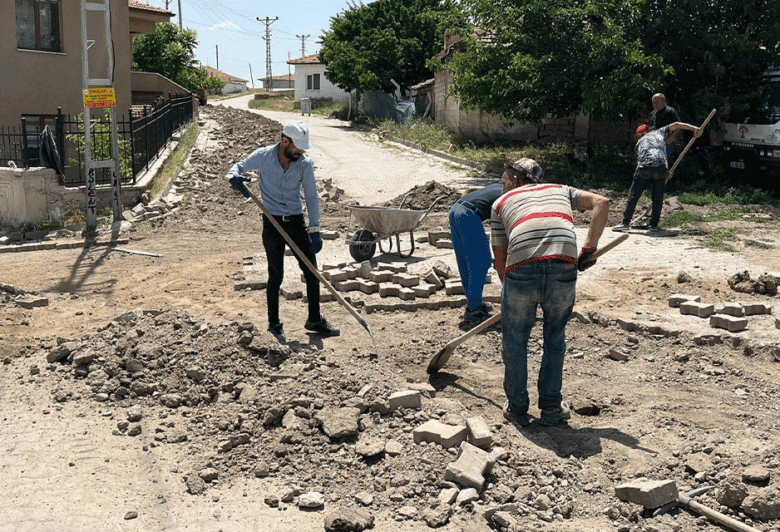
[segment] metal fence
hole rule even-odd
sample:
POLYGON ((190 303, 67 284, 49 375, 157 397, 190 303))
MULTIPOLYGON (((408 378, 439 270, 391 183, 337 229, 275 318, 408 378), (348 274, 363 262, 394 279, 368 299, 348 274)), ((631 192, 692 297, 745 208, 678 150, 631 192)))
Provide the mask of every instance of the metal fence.
MULTIPOLYGON (((161 98, 154 106, 145 106, 140 110, 130 109, 128 115, 117 119, 117 131, 120 155, 120 175, 123 184, 135 184, 138 175, 156 159, 169 143, 176 132, 193 119, 193 96, 189 93, 179 93, 172 96, 169 92, 168 99, 161 98)), ((64 172, 59 179, 63 186, 79 186, 85 184, 84 169, 84 134, 83 113, 76 116, 64 115, 59 107, 52 128, 64 172)), ((41 165, 40 153, 41 133, 39 124, 30 124, 22 117, 20 129, 10 126, 0 126, 0 166, 14 165, 26 168, 41 165)), ((112 159, 110 112, 102 115, 99 111, 91 113, 91 156, 93 160, 112 159)), ((97 184, 110 184, 110 171, 98 171, 97 184)))

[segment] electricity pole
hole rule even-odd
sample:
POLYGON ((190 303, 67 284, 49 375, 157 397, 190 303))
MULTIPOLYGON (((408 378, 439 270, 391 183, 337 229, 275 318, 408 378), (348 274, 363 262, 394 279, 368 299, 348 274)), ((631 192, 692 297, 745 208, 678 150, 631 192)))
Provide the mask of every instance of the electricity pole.
POLYGON ((296 35, 296 37, 301 39, 302 43, 302 49, 301 47, 302 53, 302 57, 305 56, 305 40, 311 35, 296 35))
POLYGON ((270 25, 278 19, 278 16, 273 19, 268 18, 262 19, 256 17, 258 21, 266 25, 266 35, 264 38, 266 41, 266 90, 270 90, 272 81, 271 46, 271 38, 270 25))
POLYGON ((218 45, 216 45, 216 69, 219 70, 219 56, 218 45))
POLYGON ((181 31, 183 29, 182 22, 182 17, 181 0, 178 0, 179 21, 179 25, 181 31))

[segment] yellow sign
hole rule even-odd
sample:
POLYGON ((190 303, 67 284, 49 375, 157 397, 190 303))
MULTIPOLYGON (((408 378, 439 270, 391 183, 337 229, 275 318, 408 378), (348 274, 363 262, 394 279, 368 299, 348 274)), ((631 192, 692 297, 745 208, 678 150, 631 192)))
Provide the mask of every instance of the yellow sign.
POLYGON ((116 100, 115 89, 107 87, 105 88, 96 88, 84 89, 82 92, 84 107, 90 108, 111 107, 116 107, 116 100))

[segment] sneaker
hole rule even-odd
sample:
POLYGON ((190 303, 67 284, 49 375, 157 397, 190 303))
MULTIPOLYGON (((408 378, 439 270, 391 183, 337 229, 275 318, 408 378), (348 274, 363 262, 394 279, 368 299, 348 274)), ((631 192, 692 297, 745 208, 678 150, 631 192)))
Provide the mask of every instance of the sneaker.
POLYGON ((471 310, 467 308, 465 312, 464 311, 463 321, 467 323, 480 323, 486 320, 491 316, 492 306, 488 303, 482 303, 477 309, 471 310))
POLYGON ((621 224, 616 226, 615 226, 610 229, 614 232, 622 232, 624 233, 629 231, 631 227, 627 224, 621 224))
POLYGON ((530 425, 530 421, 527 414, 518 414, 510 410, 508 400, 504 405, 502 410, 504 418, 514 424, 519 425, 522 427, 526 427, 530 425))
POLYGON ((313 321, 307 320, 304 325, 305 329, 319 334, 324 337, 339 336, 340 334, 340 330, 329 323, 324 316, 317 321, 313 321))
POLYGON ((648 230, 648 233, 658 233, 660 230, 658 226, 650 226, 648 230))
POLYGON ((282 323, 278 323, 271 325, 269 325, 268 330, 270 332, 279 340, 282 342, 286 342, 286 337, 284 332, 282 323))
POLYGON ((550 427, 558 426, 571 418, 571 411, 567 403, 562 401, 560 407, 556 407, 543 409, 538 423, 543 426, 550 427))

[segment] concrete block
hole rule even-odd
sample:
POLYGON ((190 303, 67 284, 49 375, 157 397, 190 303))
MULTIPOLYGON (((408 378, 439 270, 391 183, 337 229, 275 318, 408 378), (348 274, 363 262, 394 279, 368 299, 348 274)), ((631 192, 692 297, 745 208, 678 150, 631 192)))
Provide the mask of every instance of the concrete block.
POLYGON ((411 288, 403 287, 398 290, 398 297, 405 301, 414 300, 416 297, 415 291, 411 288))
POLYGON ((468 441, 474 446, 486 449, 490 447, 493 441, 491 433, 486 421, 483 417, 472 417, 466 419, 466 424, 469 430, 468 441))
POLYGON ((451 267, 442 261, 438 259, 432 266, 433 270, 439 278, 444 279, 448 279, 456 276, 451 267))
POLYGON ((411 390, 415 390, 419 392, 423 395, 429 398, 432 398, 436 396, 436 389, 430 384, 426 382, 421 382, 419 383, 409 383, 408 385, 411 390))
POLYGON ((666 504, 677 500, 678 496, 678 492, 675 481, 671 480, 657 481, 651 481, 645 478, 641 478, 625 484, 623 484, 615 487, 615 494, 620 500, 630 502, 644 506, 646 508, 657 508, 666 504))
POLYGON ((716 309, 715 308, 715 313, 737 317, 741 317, 745 315, 745 308, 741 303, 726 303, 722 306, 716 309))
POLYGON ((469 487, 481 491, 485 481, 485 476, 486 472, 491 465, 488 453, 481 449, 464 441, 460 445, 459 453, 456 461, 449 464, 445 471, 445 480, 452 481, 457 483, 465 487, 469 487))
POLYGON ((39 296, 27 296, 16 300, 15 301, 16 304, 25 309, 29 309, 41 307, 45 307, 49 305, 49 300, 47 297, 39 296))
POLYGON ((338 270, 330 270, 322 272, 323 277, 324 277, 332 283, 334 283, 347 280, 349 278, 349 274, 345 271, 340 269, 338 270))
POLYGON ((407 264, 403 262, 393 262, 389 263, 383 262, 377 263, 377 270, 385 270, 390 271, 394 273, 402 273, 407 271, 407 264))
POLYGON ((280 290, 280 294, 287 300, 294 300, 303 298, 303 290, 298 288, 293 289, 289 289, 282 287, 280 290))
POLYGON ((754 303, 750 304, 745 304, 744 307, 745 311, 745 315, 749 316, 752 315, 767 315, 772 314, 772 306, 768 304, 764 303, 754 303))
POLYGON ((622 351, 618 349, 612 348, 608 353, 608 357, 614 360, 621 361, 628 361, 629 356, 622 351))
POLYGON ((397 297, 401 287, 396 284, 388 282, 383 282, 379 284, 379 295, 382 297, 397 297))
POLYGON ((436 420, 429 420, 424 424, 413 430, 413 439, 414 443, 418 444, 422 442, 433 442, 439 444, 445 449, 459 445, 464 442, 468 434, 468 430, 466 426, 458 425, 448 425, 436 420))
POLYGON ((346 273, 347 277, 347 279, 355 279, 359 277, 359 273, 358 269, 353 266, 347 266, 343 268, 342 267, 342 271, 346 273))
POLYGON ((714 305, 701 303, 699 302, 688 301, 681 303, 680 308, 679 306, 681 314, 686 315, 692 315, 704 318, 711 316, 714 312, 714 305))
POLYGON ((448 239, 441 239, 436 242, 435 247, 441 249, 453 249, 454 247, 452 241, 448 239))
POLYGON ((363 293, 368 294, 377 293, 379 290, 379 284, 374 282, 361 279, 357 279, 356 281, 358 284, 358 290, 363 293))
POLYGON ((434 286, 436 290, 443 288, 444 284, 432 268, 422 276, 422 280, 427 283, 434 286))
POLYGON ((415 286, 419 284, 420 280, 418 276, 406 273, 395 273, 392 278, 392 282, 400 285, 404 287, 411 287, 415 286))
POLYGON ((387 270, 375 270, 369 273, 368 277, 372 282, 380 283, 391 282, 394 274, 394 272, 387 270))
POLYGON ((412 288, 416 296, 422 298, 427 298, 434 293, 435 293, 436 289, 433 285, 425 283, 419 285, 412 288))
POLYGON ((699 296, 679 294, 674 294, 669 297, 669 306, 675 308, 679 308, 681 304, 688 301, 697 302, 701 302, 701 297, 699 296))
POLYGON ((344 268, 347 264, 344 262, 328 262, 330 263, 325 263, 320 266, 321 271, 333 270, 340 269, 344 268))
POLYGON ((450 239, 451 235, 449 231, 439 230, 428 231, 428 241, 431 245, 435 246, 438 240, 443 239, 450 239))
POLYGON ((359 276, 365 279, 368 279, 371 272, 372 268, 370 261, 362 261, 357 267, 358 272, 359 276))
POLYGON ((445 283, 445 291, 446 295, 461 295, 465 293, 462 284, 460 280, 446 280, 445 283))
POLYGON ((438 498, 441 503, 445 505, 449 505, 453 503, 456 499, 458 495, 460 490, 457 488, 444 488, 439 494, 438 498))
POLYGON ((335 240, 339 238, 339 233, 336 231, 321 230, 320 233, 322 239, 325 240, 335 240))
POLYGON ((356 291, 360 289, 360 282, 356 279, 350 279, 348 280, 342 281, 334 283, 334 287, 338 290, 344 292, 352 291, 356 291))
POLYGON ((419 409, 421 406, 421 395, 419 391, 411 390, 404 390, 406 391, 395 392, 389 396, 389 406, 391 411, 394 411, 402 407, 408 409, 419 409))
POLYGON ((725 329, 731 332, 741 331, 747 328, 748 320, 745 318, 739 318, 726 315, 715 314, 710 317, 710 326, 725 329))

